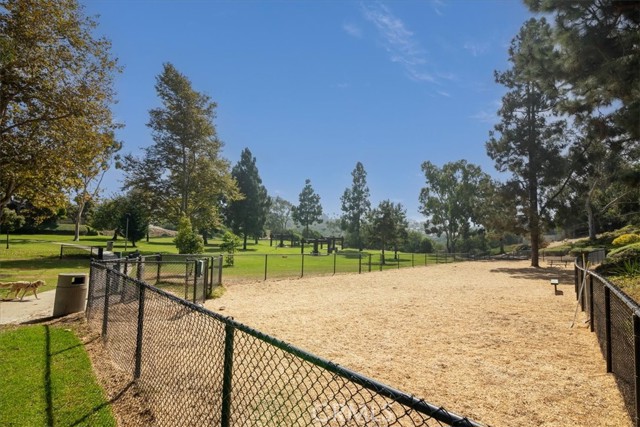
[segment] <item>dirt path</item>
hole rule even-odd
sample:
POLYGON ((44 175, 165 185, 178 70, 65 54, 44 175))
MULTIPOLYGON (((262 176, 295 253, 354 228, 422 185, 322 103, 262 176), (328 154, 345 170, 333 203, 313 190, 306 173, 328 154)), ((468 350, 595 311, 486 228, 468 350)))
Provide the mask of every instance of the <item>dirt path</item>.
POLYGON ((560 268, 531 269, 526 261, 490 261, 447 264, 377 273, 231 285, 223 298, 207 302, 208 307, 312 352, 457 413, 494 426, 631 426, 613 377, 605 373, 605 364, 594 336, 580 316, 577 328, 569 329, 575 307, 572 270, 560 268), (560 278, 562 295, 554 295, 550 278, 560 278))

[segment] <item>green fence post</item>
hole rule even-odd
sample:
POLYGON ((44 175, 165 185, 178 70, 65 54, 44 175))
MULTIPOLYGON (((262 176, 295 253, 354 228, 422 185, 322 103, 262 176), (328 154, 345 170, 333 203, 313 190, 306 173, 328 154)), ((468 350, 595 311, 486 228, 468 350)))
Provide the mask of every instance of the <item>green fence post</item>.
POLYGON ((106 339, 108 330, 108 324, 109 302, 109 297, 111 290, 111 270, 107 266, 106 271, 106 278, 104 302, 103 312, 102 335, 103 339, 106 339))
POLYGON ((268 254, 265 254, 264 271, 264 278, 265 282, 267 280, 268 262, 268 254))
POLYGON ((301 277, 304 277, 304 253, 302 253, 301 256, 302 260, 301 258, 301 277))
POLYGON ((143 336, 144 307, 145 297, 145 287, 140 285, 141 284, 136 283, 139 289, 138 321, 137 328, 136 344, 135 355, 135 359, 134 378, 137 379, 140 377, 141 371, 142 344, 143 336))
POLYGON ((333 275, 337 274, 336 273, 336 264, 337 258, 337 254, 334 250, 333 256, 334 254, 333 265, 333 275))
POLYGON ((372 270, 372 254, 369 254, 368 257, 368 272, 370 273, 372 270))
POLYGON ((359 253, 358 262, 358 273, 361 274, 362 270, 362 255, 363 254, 359 253))
POLYGON ((635 426, 640 427, 640 318, 635 312, 633 316, 634 348, 635 382, 634 392, 635 390, 635 426))
POLYGON ((611 374, 612 370, 612 347, 611 324, 611 313, 610 292, 610 288, 605 285, 605 331, 606 353, 606 372, 611 374))
POLYGON ((590 331, 594 333, 594 312, 593 291, 593 275, 589 275, 589 315, 590 331))
POLYGON ((230 427, 232 392, 232 383, 234 343, 234 328, 229 325, 225 325, 225 344, 224 357, 223 374, 222 397, 221 420, 221 427, 230 427))

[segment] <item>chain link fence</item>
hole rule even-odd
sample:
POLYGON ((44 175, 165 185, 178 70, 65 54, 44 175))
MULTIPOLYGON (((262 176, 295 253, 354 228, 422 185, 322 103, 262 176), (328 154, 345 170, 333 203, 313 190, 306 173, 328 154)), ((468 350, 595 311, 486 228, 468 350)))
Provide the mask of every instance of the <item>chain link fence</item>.
MULTIPOLYGON (((224 283, 230 283, 247 282, 274 279, 329 275, 348 273, 363 273, 437 264, 482 259, 486 259, 489 255, 475 255, 464 253, 404 253, 400 252, 396 255, 393 251, 386 252, 384 257, 379 253, 372 254, 364 252, 346 251, 337 251, 330 254, 264 254, 236 253, 230 256, 234 264, 226 263, 223 267, 224 283)), ((230 255, 224 255, 225 263, 230 255)))
POLYGON ((480 427, 477 423, 410 395, 394 389, 225 317, 210 311, 140 280, 153 270, 146 264, 140 274, 141 263, 135 263, 137 278, 115 263, 95 263, 91 265, 89 293, 86 316, 91 327, 100 330, 111 358, 122 369, 136 379, 149 404, 158 425, 183 426, 199 425, 248 426, 437 426, 480 427))
MULTIPOLYGON (((220 259, 216 257, 206 257, 195 255, 159 255, 143 256, 98 261, 104 265, 126 276, 145 282, 186 300, 196 303, 202 303, 208 298, 212 291, 213 287, 220 284, 220 259)), ((118 286, 111 291, 126 298, 126 292, 118 286)))
POLYGON ((597 339, 601 350, 606 361, 606 369, 608 373, 613 373, 624 400, 627 409, 636 427, 640 427, 640 306, 617 287, 603 277, 588 268, 599 263, 605 258, 602 250, 586 256, 577 258, 575 264, 575 285, 576 295, 583 311, 587 312, 591 331, 596 333, 597 339))

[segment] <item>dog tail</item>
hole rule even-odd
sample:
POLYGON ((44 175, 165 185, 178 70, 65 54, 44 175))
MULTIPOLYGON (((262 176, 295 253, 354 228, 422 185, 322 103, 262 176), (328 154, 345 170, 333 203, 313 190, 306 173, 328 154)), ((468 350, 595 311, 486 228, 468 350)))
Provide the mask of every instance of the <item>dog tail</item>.
POLYGON ((12 282, 6 283, 4 283, 0 282, 0 288, 7 288, 12 286, 13 284, 12 282))

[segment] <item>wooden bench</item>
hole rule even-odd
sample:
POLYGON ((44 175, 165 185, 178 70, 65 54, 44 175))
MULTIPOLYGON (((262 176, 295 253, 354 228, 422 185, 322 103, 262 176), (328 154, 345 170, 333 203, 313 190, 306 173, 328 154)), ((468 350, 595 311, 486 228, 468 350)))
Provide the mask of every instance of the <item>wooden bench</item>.
POLYGON ((547 261, 550 267, 553 267, 555 263, 556 266, 563 265, 565 266, 563 267, 567 267, 568 263, 572 262, 570 260, 556 259, 551 259, 547 261))

